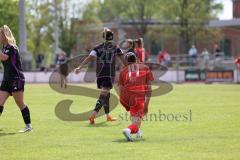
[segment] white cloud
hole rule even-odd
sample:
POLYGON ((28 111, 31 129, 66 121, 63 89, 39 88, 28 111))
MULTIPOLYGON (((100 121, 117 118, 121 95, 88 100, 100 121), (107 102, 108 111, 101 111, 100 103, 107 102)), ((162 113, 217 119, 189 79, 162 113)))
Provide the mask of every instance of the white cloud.
POLYGON ((222 13, 219 14, 219 18, 222 19, 232 19, 233 6, 232 5, 232 0, 219 0, 217 1, 223 3, 223 5, 224 9, 223 9, 222 13))

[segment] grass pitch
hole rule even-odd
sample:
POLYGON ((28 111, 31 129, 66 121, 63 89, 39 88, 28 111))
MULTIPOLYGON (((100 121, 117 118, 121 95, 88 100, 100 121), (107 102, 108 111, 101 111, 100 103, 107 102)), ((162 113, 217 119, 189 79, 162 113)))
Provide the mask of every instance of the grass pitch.
MULTIPOLYGON (((105 117, 101 117, 96 120, 97 124, 89 127, 88 122, 65 122, 58 119, 55 115, 54 110, 55 106, 60 100, 67 99, 72 99, 74 101, 71 111, 76 113, 92 109, 96 101, 95 99, 77 96, 64 95, 57 93, 50 89, 48 85, 37 85, 27 84, 25 94, 25 101, 30 106, 34 131, 30 133, 22 134, 16 132, 24 126, 21 114, 11 98, 7 102, 4 113, 0 119, 0 160, 89 160, 108 159, 113 160, 117 159, 144 160, 160 159, 165 160, 196 160, 200 159, 219 160, 240 160, 240 85, 221 85, 215 84, 211 85, 193 84, 174 85, 173 91, 163 96, 152 98, 149 112, 159 117, 159 112, 168 115, 182 115, 187 117, 181 120, 163 119, 156 120, 154 116, 151 122, 149 117, 147 121, 143 122, 141 130, 143 131, 144 140, 131 143, 127 143, 122 134, 122 129, 128 126, 130 122, 123 118, 125 111, 120 105, 111 113, 120 120, 112 123, 105 122, 105 117)), ((87 85, 90 87, 95 88, 95 85, 87 85)))

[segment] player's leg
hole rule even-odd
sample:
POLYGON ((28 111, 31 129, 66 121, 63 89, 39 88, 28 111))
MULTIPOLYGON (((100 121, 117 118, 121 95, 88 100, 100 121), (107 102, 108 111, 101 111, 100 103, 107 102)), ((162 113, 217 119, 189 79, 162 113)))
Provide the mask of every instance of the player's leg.
POLYGON ((131 134, 137 134, 139 131, 139 129, 141 125, 141 118, 137 116, 131 116, 131 120, 132 122, 128 127, 123 130, 123 133, 127 140, 129 141, 133 141, 132 136, 131 138, 131 134))
POLYGON ((31 122, 30 111, 28 107, 24 102, 24 92, 22 91, 17 91, 12 93, 14 99, 22 114, 23 119, 26 126, 21 130, 18 132, 28 132, 32 130, 31 122))
MULTIPOLYGON (((136 138, 138 138, 139 139, 142 138, 142 131, 140 130, 140 127, 141 127, 141 121, 139 122, 139 124, 138 124, 138 132, 136 133, 136 138)), ((141 119, 142 120, 142 119, 141 119)))
POLYGON ((144 99, 142 98, 132 98, 132 100, 135 100, 130 103, 134 104, 134 105, 130 107, 131 122, 132 122, 128 127, 123 130, 123 133, 125 137, 126 137, 128 141, 132 141, 131 133, 132 134, 136 134, 137 136, 137 138, 142 136, 141 133, 140 129, 139 131, 141 124, 141 122, 143 115, 144 99), (135 102, 137 103, 134 103, 135 102))
POLYGON ((61 88, 63 88, 63 82, 64 84, 63 79, 61 74, 60 80, 61 78, 60 85, 61 83, 61 88))
POLYGON ((2 81, 0 88, 0 117, 1 115, 2 114, 4 109, 4 105, 9 96, 10 96, 9 89, 8 81, 2 81))
POLYGON ((60 78, 61 82, 60 80, 61 86, 62 89, 64 86, 64 77, 60 72, 60 78))
POLYGON ((62 87, 67 88, 67 76, 66 76, 62 74, 60 74, 61 82, 61 88, 64 88, 62 87))
POLYGON ((0 90, 0 117, 2 114, 4 109, 4 105, 6 101, 10 95, 8 92, 0 90))
POLYGON ((100 95, 97 101, 94 109, 90 116, 89 120, 90 122, 90 124, 94 124, 94 120, 97 114, 100 110, 106 103, 107 99, 110 89, 106 88, 103 88, 103 86, 100 92, 100 95))
POLYGON ((106 98, 106 101, 104 107, 103 105, 104 109, 107 119, 107 121, 116 121, 117 119, 113 117, 109 114, 110 112, 110 97, 111 93, 110 95, 110 89, 109 92, 106 98))
POLYGON ((68 77, 64 76, 64 87, 67 88, 67 78, 68 77))
POLYGON ((102 82, 102 87, 103 89, 108 91, 106 97, 105 104, 103 105, 104 109, 107 119, 107 121, 116 121, 117 119, 112 117, 109 113, 110 111, 110 91, 113 87, 114 79, 114 77, 105 77, 104 80, 103 84, 102 82))

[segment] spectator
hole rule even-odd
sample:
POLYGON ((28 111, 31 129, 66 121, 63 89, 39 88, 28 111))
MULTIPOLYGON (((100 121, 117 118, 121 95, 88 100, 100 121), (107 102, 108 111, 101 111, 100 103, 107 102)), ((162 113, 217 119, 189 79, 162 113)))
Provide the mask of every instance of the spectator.
POLYGON ((235 63, 237 67, 237 77, 236 75, 237 79, 237 83, 239 83, 240 69, 240 57, 239 57, 235 59, 235 63))
POLYGON ((43 54, 37 54, 35 61, 36 61, 36 66, 37 68, 41 68, 43 66, 44 58, 45 58, 43 54))
POLYGON ((195 46, 196 45, 192 45, 192 46, 189 51, 188 53, 189 57, 190 61, 189 59, 190 63, 190 66, 192 66, 196 64, 197 60, 197 54, 198 52, 195 46))
POLYGON ((63 52, 57 55, 59 56, 57 58, 56 63, 58 66, 66 62, 67 58, 66 59, 66 54, 67 53, 63 52))
POLYGON ((221 56, 221 52, 222 52, 218 44, 215 43, 214 46, 214 54, 215 58, 220 58, 221 56))
POLYGON ((171 63, 171 57, 169 53, 165 50, 161 51, 160 50, 158 57, 157 61, 158 59, 158 63, 162 64, 160 65, 169 66, 171 63))
POLYGON ((203 65, 204 69, 208 69, 210 57, 210 55, 207 49, 205 48, 201 54, 203 65))
POLYGON ((235 59, 235 64, 236 64, 240 65, 240 57, 239 57, 235 59))
POLYGON ((61 88, 67 88, 67 84, 68 68, 68 64, 66 63, 67 59, 66 54, 67 53, 63 52, 59 54, 57 61, 57 67, 59 68, 59 72, 61 80, 61 88))

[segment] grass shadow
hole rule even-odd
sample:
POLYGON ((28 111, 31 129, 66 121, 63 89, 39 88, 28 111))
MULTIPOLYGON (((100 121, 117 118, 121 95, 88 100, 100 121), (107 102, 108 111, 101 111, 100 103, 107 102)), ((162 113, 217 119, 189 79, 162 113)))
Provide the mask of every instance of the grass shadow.
POLYGON ((86 125, 86 127, 113 127, 121 125, 121 122, 115 123, 116 122, 111 122, 103 121, 105 122, 96 123, 92 125, 90 124, 86 125))
POLYGON ((133 142, 130 142, 128 141, 124 138, 120 139, 117 139, 112 141, 112 142, 119 143, 134 143, 143 142, 146 140, 142 138, 143 139, 133 139, 133 142))
POLYGON ((0 137, 5 136, 11 136, 17 134, 16 132, 11 132, 13 133, 0 133, 0 137))

